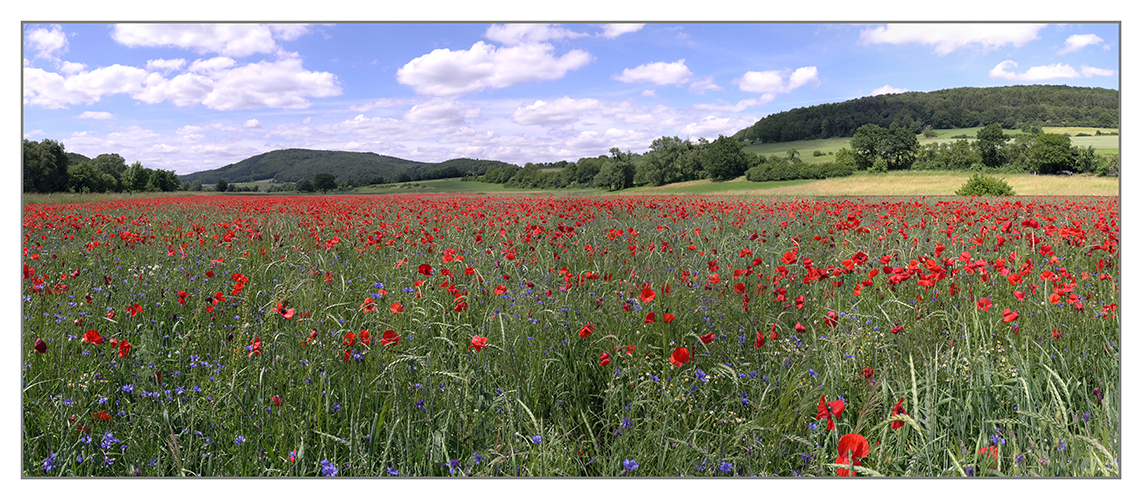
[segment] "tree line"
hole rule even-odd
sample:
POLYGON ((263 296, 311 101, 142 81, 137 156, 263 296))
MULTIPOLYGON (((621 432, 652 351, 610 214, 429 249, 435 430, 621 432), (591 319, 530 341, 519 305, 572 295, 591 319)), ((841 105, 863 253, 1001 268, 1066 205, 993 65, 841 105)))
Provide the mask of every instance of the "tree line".
POLYGON ((1052 125, 1116 128, 1119 121, 1119 91, 1110 89, 1039 85, 985 88, 962 88, 925 92, 909 92, 866 97, 837 103, 829 103, 775 113, 736 133, 733 137, 751 144, 782 142, 852 136, 862 126, 872 123, 886 129, 894 124, 918 135, 927 125, 935 129, 972 128, 995 123, 1007 129, 1052 125))
POLYGON ((102 154, 93 159, 73 154, 69 156, 61 142, 45 138, 40 142, 23 139, 23 191, 40 193, 63 192, 87 193, 94 192, 134 192, 187 190, 191 186, 180 183, 177 175, 172 171, 146 168, 138 160, 130 165, 118 154, 102 154))

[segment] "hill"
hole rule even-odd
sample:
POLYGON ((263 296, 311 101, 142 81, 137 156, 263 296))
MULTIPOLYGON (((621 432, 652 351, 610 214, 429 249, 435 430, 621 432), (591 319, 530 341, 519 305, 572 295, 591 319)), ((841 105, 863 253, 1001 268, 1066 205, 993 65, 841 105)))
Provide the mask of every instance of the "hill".
POLYGON ((750 143, 770 143, 852 136, 856 129, 865 124, 875 124, 888 129, 894 122, 919 134, 926 126, 936 129, 967 128, 999 123, 1009 130, 1033 125, 1042 126, 1060 126, 1117 127, 1119 119, 1119 92, 1111 89, 1038 85, 983 88, 959 88, 925 92, 911 92, 865 97, 847 101, 793 109, 764 117, 753 125, 734 134, 734 138, 750 143))
POLYGON ((186 174, 179 177, 181 182, 211 184, 223 179, 231 183, 251 182, 269 180, 282 183, 299 181, 305 179, 312 180, 315 174, 324 173, 333 174, 338 182, 371 181, 382 178, 391 182, 406 174, 410 179, 430 179, 462 176, 468 173, 480 173, 494 166, 518 167, 504 162, 489 160, 478 160, 463 158, 449 160, 439 163, 420 162, 366 152, 327 151, 302 149, 285 149, 263 153, 217 169, 186 174))
POLYGON ((81 154, 72 152, 66 152, 68 160, 68 166, 76 165, 85 161, 90 163, 91 159, 81 154))

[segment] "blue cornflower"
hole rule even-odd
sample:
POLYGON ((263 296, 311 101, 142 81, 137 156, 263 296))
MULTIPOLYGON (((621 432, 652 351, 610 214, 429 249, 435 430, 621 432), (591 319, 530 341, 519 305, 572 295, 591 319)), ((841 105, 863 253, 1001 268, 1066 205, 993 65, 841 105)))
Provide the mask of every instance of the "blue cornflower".
POLYGON ((968 477, 974 477, 975 473, 975 468, 972 466, 968 466, 966 469, 966 473, 968 477))
POLYGON ((477 452, 473 452, 473 456, 476 464, 480 464, 481 462, 484 457, 477 452))
POLYGON ((103 436, 103 440, 100 446, 105 450, 109 450, 113 445, 121 442, 119 439, 115 438, 111 432, 107 431, 103 436))
POLYGON ((700 381, 705 382, 708 380, 706 373, 702 370, 701 369, 697 369, 695 373, 697 377, 700 381))
POLYGON ((392 476, 398 476, 400 472, 398 471, 400 470, 390 467, 386 468, 387 473, 392 476))
POLYGON ((1090 422, 1089 421, 1090 417, 1090 413, 1084 413, 1083 416, 1084 423, 1090 422))
POLYGON ((633 459, 623 460, 623 467, 625 471, 632 471, 638 468, 639 464, 633 459))
POLYGON ((243 438, 245 437, 240 435, 236 437, 235 437, 234 441, 236 445, 241 445, 245 443, 247 438, 243 438))
POLYGON ((332 403, 332 408, 333 412, 337 412, 341 410, 341 405, 339 402, 336 402, 332 403))
POLYGON ((731 473, 733 470, 733 464, 728 462, 722 462, 719 468, 722 473, 727 474, 731 473))
POLYGON ((327 460, 322 460, 320 463, 321 467, 321 471, 323 475, 327 477, 332 477, 337 475, 338 470, 334 464, 327 460))
POLYGON ((49 457, 45 458, 44 463, 43 470, 46 474, 48 472, 53 468, 54 468, 57 463, 55 459, 56 453, 52 452, 49 457))
POLYGON ((632 426, 632 421, 628 418, 624 417, 621 423, 621 427, 624 428, 628 428, 632 426))
POLYGON ((450 474, 454 474, 459 467, 459 459, 452 459, 446 463, 442 465, 447 468, 448 466, 450 474))
POLYGON ((134 390, 134 385, 132 384, 129 384, 122 386, 121 390, 126 393, 130 393, 134 390))
POLYGON ((417 408, 421 410, 424 410, 424 400, 425 399, 421 398, 413 405, 417 408))
POLYGON ((816 377, 819 375, 814 370, 810 368, 809 370, 809 374, 812 376, 816 377))
POLYGON ((1059 443, 1059 447, 1056 449, 1059 451, 1065 451, 1066 449, 1066 445, 1060 438, 1058 442, 1059 443))
POLYGON ((542 437, 540 435, 536 435, 531 438, 532 442, 537 445, 541 444, 542 437))

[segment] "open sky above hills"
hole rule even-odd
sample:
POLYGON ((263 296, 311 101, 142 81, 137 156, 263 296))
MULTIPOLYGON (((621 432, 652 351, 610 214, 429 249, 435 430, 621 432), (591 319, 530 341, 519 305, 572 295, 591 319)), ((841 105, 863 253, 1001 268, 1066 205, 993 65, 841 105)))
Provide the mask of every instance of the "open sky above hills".
POLYGON ((23 26, 23 137, 33 140, 56 139, 70 151, 92 156, 107 152, 181 174, 217 168, 273 149, 292 148, 367 151, 425 162, 467 157, 513 162, 569 160, 602 154, 614 146, 642 153, 656 136, 707 137, 732 134, 770 113, 883 93, 1029 84, 1119 88, 1119 25, 1110 23, 1054 24, 751 24, 673 23, 621 24, 162 24, 29 23, 23 26))

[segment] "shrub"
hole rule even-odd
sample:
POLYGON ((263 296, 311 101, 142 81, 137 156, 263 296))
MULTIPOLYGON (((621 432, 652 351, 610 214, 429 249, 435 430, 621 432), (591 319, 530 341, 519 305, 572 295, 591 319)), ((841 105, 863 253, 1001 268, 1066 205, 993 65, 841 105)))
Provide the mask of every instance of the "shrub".
POLYGON ((812 156, 814 157, 827 156, 822 151, 818 150, 814 150, 812 153, 812 156))
POLYGON ((976 174, 971 177, 955 194, 962 196, 1011 196, 1015 194, 1013 188, 1002 179, 976 174))
POLYGON ((935 130, 928 129, 924 130, 923 135, 926 138, 934 138, 938 136, 937 132, 933 131, 935 130))

